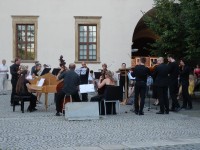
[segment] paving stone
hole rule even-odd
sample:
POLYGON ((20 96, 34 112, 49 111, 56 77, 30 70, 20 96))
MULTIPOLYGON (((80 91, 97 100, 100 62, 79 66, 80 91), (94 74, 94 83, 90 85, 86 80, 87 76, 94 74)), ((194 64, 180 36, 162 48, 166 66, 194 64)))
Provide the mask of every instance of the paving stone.
POLYGON ((102 148, 98 147, 74 147, 75 150, 102 150, 102 148))
POLYGON ((118 144, 114 144, 110 145, 101 145, 99 146, 105 150, 122 150, 129 149, 127 146, 118 144))
MULTIPOLYGON (((120 149, 124 149, 165 150, 167 149, 172 150, 176 149, 185 150, 189 150, 193 149, 196 150, 200 148, 200 114, 199 104, 197 101, 194 105, 194 110, 189 111, 187 110, 182 110, 178 113, 169 112, 171 113, 168 115, 156 115, 157 110, 153 107, 148 111, 148 106, 144 110, 145 116, 140 116, 136 115, 130 111, 133 107, 131 106, 121 106, 121 115, 109 115, 101 117, 99 120, 83 121, 66 121, 63 115, 59 117, 55 116, 55 106, 53 96, 53 94, 49 94, 49 106, 46 112, 44 105, 44 95, 41 96, 42 105, 37 106, 38 111, 30 113, 26 111, 22 114, 19 106, 16 106, 16 110, 14 113, 10 104, 10 95, 0 95, 0 149, 5 150, 31 150, 29 149, 38 150, 61 150, 65 149, 70 150, 81 148, 120 149)), ((25 111, 28 106, 29 102, 25 102, 25 111)))

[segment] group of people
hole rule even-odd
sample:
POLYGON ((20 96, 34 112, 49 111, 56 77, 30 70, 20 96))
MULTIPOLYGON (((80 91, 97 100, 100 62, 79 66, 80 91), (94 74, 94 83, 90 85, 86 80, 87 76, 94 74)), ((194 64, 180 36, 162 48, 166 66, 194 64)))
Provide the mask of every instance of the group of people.
MULTIPOLYGON (((179 64, 172 55, 167 55, 168 63, 165 63, 163 57, 159 57, 156 64, 153 69, 149 69, 149 68, 145 66, 146 58, 142 57, 140 58, 140 62, 131 72, 132 77, 135 78, 134 92, 135 94, 134 106, 135 110, 134 109, 135 114, 144 115, 144 111, 143 111, 145 100, 146 93, 147 89, 147 80, 148 76, 152 76, 153 80, 153 88, 154 98, 158 99, 160 106, 160 111, 156 114, 167 114, 171 111, 178 111, 181 109, 193 109, 191 98, 188 92, 190 69, 187 63, 184 59, 180 59, 179 64), (181 107, 177 99, 179 85, 181 85, 182 91, 183 103, 181 107), (172 104, 169 110, 168 88, 169 89, 169 93, 172 100, 172 104)), ((116 85, 116 80, 113 75, 115 74, 107 69, 107 64, 102 64, 102 69, 100 78, 96 81, 93 74, 94 72, 88 68, 85 62, 82 62, 82 66, 77 74, 76 65, 73 63, 69 64, 69 68, 65 66, 65 63, 60 64, 61 69, 57 75, 57 80, 64 80, 64 85, 60 91, 58 91, 56 98, 56 116, 60 116, 60 113, 62 113, 63 105, 62 107, 63 98, 71 96, 73 101, 78 102, 82 101, 83 102, 89 101, 87 93, 82 93, 82 98, 79 97, 79 85, 84 84, 93 83, 97 89, 97 96, 92 97, 90 101, 98 101, 101 106, 102 104, 102 99, 103 99, 106 87, 116 85)), ((19 105, 19 103, 14 101, 14 97, 16 94, 23 95, 27 95, 31 96, 31 101, 27 111, 31 112, 36 110, 36 102, 40 99, 41 94, 31 88, 29 80, 27 78, 28 73, 33 77, 37 77, 41 71, 41 64, 37 62, 35 64, 32 68, 30 73, 27 67, 20 66, 21 60, 20 58, 16 58, 13 65, 10 66, 10 72, 12 76, 11 81, 12 87, 11 100, 11 104, 19 105), (36 96, 31 92, 37 92, 36 96)), ((5 82, 5 78, 7 78, 8 68, 5 64, 7 62, 3 60, 0 66, 0 79, 1 83, 5 82)), ((126 81, 125 74, 120 74, 120 86, 125 89, 128 88, 128 77, 126 81)), ((195 75, 199 77, 200 75, 200 69, 196 68, 194 71, 195 75)), ((1 84, 0 95, 5 93, 3 89, 5 84, 1 84)), ((121 69, 126 69, 126 64, 122 63, 121 69)), ((125 92, 129 92, 126 89, 125 92)))
POLYGON ((154 98, 158 99, 160 107, 160 111, 156 113, 159 114, 169 114, 169 111, 173 111, 177 112, 182 109, 189 109, 189 110, 193 108, 192 103, 191 97, 190 97, 188 88, 189 86, 189 76, 191 72, 190 68, 188 65, 186 60, 182 59, 178 60, 181 61, 178 63, 171 54, 167 56, 168 63, 165 63, 163 57, 159 57, 157 60, 157 63, 152 70, 146 67, 145 68, 145 63, 146 59, 144 58, 140 58, 140 64, 135 67, 133 72, 132 73, 132 77, 136 77, 135 90, 135 101, 134 105, 135 109, 135 114, 144 115, 143 109, 144 105, 145 97, 146 93, 147 85, 146 86, 148 76, 152 76, 153 80, 153 92, 154 98), (179 89, 179 85, 181 85, 182 89, 183 104, 180 106, 179 101, 178 103, 177 97, 179 89), (169 90, 169 94, 172 101, 171 108, 169 108, 168 88, 169 90))

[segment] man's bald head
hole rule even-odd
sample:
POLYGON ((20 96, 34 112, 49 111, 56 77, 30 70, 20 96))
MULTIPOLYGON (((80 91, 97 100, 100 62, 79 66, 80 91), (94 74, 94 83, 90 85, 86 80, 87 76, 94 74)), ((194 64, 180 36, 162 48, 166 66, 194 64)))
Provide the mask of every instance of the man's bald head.
POLYGON ((70 71, 71 70, 75 70, 76 66, 74 63, 70 63, 69 66, 70 71))
POLYGON ((163 57, 159 57, 157 60, 158 64, 160 64, 164 62, 164 58, 163 57))

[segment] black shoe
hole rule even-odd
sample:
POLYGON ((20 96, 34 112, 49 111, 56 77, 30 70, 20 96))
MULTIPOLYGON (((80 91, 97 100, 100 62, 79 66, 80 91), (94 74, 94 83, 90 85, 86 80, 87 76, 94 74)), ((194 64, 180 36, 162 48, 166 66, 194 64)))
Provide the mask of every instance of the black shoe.
POLYGON ((137 116, 139 112, 135 110, 133 111, 137 116))
POLYGON ((169 114, 169 111, 165 111, 165 114, 169 114))
POLYGON ((164 114, 164 112, 158 111, 160 112, 156 112, 156 114, 164 114))
POLYGON ((139 115, 144 115, 144 112, 139 112, 139 115))
POLYGON ((37 109, 35 108, 33 108, 32 111, 37 111, 37 109))
POLYGON ((60 113, 56 113, 56 116, 61 116, 61 114, 60 113))
POLYGON ((32 112, 32 110, 29 106, 27 109, 27 112, 32 112))
POLYGON ((175 112, 179 112, 182 108, 180 107, 176 107, 175 110, 175 112))

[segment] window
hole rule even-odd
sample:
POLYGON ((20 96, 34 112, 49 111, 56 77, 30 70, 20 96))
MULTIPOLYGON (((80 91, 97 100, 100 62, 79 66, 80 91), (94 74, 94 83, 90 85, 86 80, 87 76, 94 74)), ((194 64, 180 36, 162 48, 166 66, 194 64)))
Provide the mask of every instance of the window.
POLYGON ((24 24, 17 24, 16 27, 17 31, 16 29, 17 34, 15 35, 17 35, 16 46, 16 56, 21 58, 23 60, 34 60, 35 56, 35 39, 34 41, 35 35, 35 28, 34 24, 28 24, 30 25, 24 24))
POLYGON ((100 63, 100 21, 101 17, 82 17, 76 16, 75 19, 76 30, 75 37, 75 62, 78 63, 82 61, 98 63, 100 63))
POLYGON ((79 25, 79 60, 82 61, 96 61, 97 57, 96 49, 97 47, 97 43, 96 36, 97 34, 96 25, 79 25))
POLYGON ((37 60, 37 38, 38 16, 12 16, 13 22, 13 58, 18 57, 20 57, 21 58, 23 62, 35 62, 33 61, 37 60))

